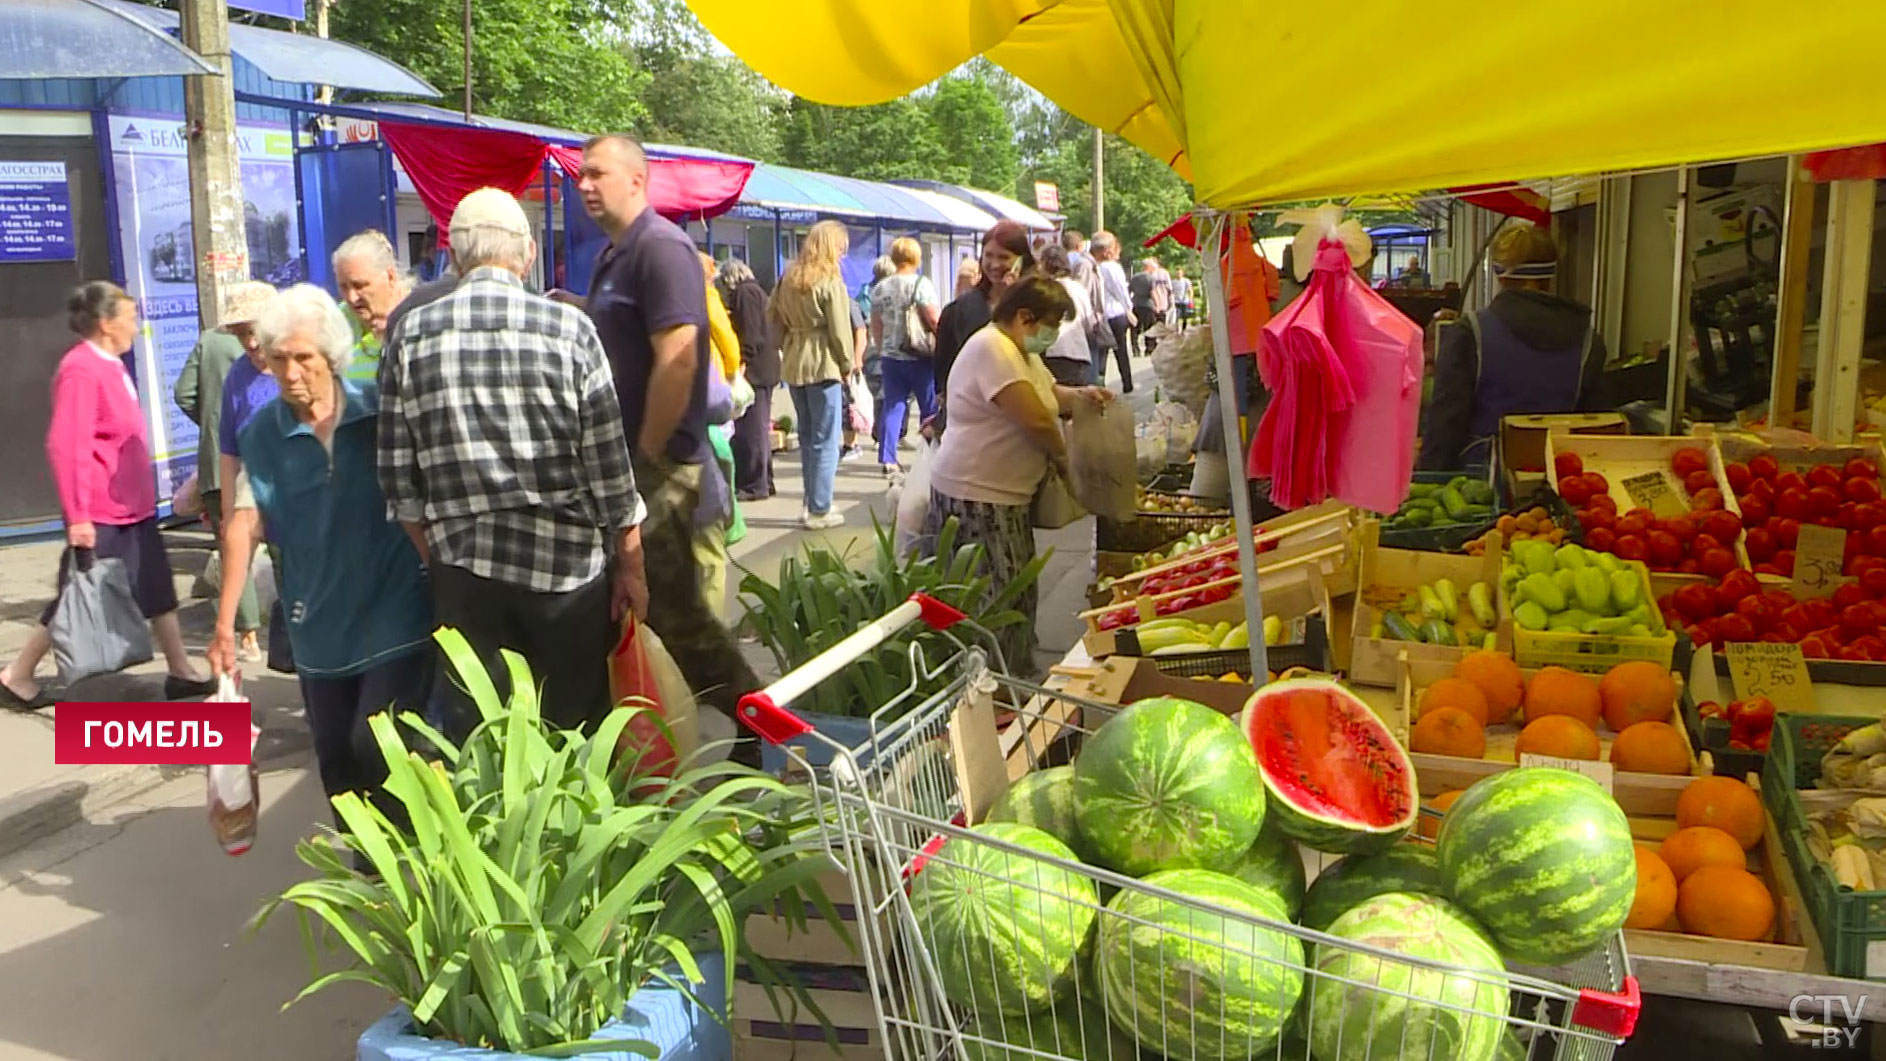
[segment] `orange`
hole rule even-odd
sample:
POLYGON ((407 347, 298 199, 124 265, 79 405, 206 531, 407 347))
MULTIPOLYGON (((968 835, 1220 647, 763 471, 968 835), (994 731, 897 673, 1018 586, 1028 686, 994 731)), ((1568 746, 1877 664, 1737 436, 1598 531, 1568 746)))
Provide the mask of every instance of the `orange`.
MULTIPOLYGON (((1464 790, 1445 790, 1425 802, 1425 807, 1441 812, 1443 817, 1452 804, 1462 795, 1464 790)), ((1436 840, 1443 820, 1423 813, 1418 820, 1418 835, 1436 840)))
POLYGON ((1620 733, 1636 723, 1647 721, 1665 722, 1673 715, 1677 691, 1675 682, 1668 667, 1648 661, 1630 661, 1615 666, 1603 676, 1598 686, 1604 720, 1614 730, 1620 733))
POLYGON ((1561 715, 1576 718, 1594 731, 1600 722, 1601 704, 1597 683, 1587 676, 1559 667, 1546 667, 1537 672, 1528 684, 1524 700, 1524 718, 1529 723, 1547 716, 1561 715))
POLYGON ((1420 700, 1418 716, 1423 717, 1433 710, 1444 707, 1455 707, 1472 715, 1483 727, 1488 722, 1489 704, 1485 695, 1474 683, 1458 678, 1450 677, 1437 680, 1423 692, 1420 700))
POLYGON ((1646 844, 1634 844, 1637 882, 1634 901, 1624 927, 1638 929, 1657 929, 1672 918, 1678 901, 1678 883, 1671 869, 1655 851, 1646 844))
POLYGON ((1680 829, 1665 839, 1660 846, 1659 854, 1681 883, 1694 872, 1707 865, 1723 865, 1738 868, 1746 868, 1746 858, 1742 848, 1733 836, 1717 828, 1706 826, 1693 826, 1680 829))
POLYGON ((1524 699, 1525 683, 1519 667, 1509 656, 1490 650, 1481 650, 1466 655, 1455 667, 1454 676, 1473 683, 1484 695, 1488 708, 1488 723, 1500 723, 1508 720, 1524 699))
POLYGON ((1683 880, 1678 890, 1677 915, 1685 931, 1724 939, 1753 941, 1767 938, 1773 926, 1776 910, 1773 897, 1763 882, 1743 867, 1711 864, 1698 869, 1683 880))
POLYGON ((1471 758, 1482 758, 1486 749, 1486 734, 1481 724, 1465 711, 1454 707, 1443 707, 1427 711, 1411 730, 1410 748, 1413 752, 1471 758))
POLYGON ((1517 738, 1516 751, 1520 754, 1534 754, 1563 758, 1597 761, 1600 756, 1600 744, 1596 731, 1578 719, 1561 715, 1548 715, 1527 724, 1517 738))
POLYGON ((1753 848, 1762 840, 1765 818, 1760 796, 1748 784, 1732 777, 1713 776, 1696 779, 1687 786, 1677 801, 1675 816, 1678 827, 1711 826, 1730 833, 1746 851, 1753 848))
POLYGON ((1656 774, 1685 775, 1692 771, 1688 745, 1680 731, 1665 722, 1646 721, 1631 725, 1618 734, 1611 747, 1610 761, 1617 770, 1656 774))

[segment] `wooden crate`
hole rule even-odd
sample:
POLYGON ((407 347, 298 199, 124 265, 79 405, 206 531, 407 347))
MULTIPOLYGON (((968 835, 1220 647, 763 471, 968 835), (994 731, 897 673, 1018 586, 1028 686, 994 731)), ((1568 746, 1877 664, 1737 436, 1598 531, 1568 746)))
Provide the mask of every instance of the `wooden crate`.
POLYGON ((746 938, 756 954, 771 961, 805 962, 831 966, 861 966, 857 912, 850 874, 835 869, 817 877, 818 882, 837 910, 844 929, 843 935, 810 903, 803 904, 801 925, 779 912, 756 911, 747 918, 746 938))
MULTIPOLYGON (((1300 558, 1327 556, 1332 545, 1347 539, 1353 528, 1353 509, 1330 503, 1283 515, 1254 528, 1253 541, 1261 574, 1300 558)), ((1123 603, 1140 594, 1140 586, 1149 579, 1176 574, 1196 564, 1208 565, 1226 556, 1236 561, 1238 550, 1236 535, 1227 535, 1204 543, 1199 549, 1172 560, 1137 571, 1131 569, 1134 553, 1096 552, 1096 578, 1111 577, 1116 581, 1103 593, 1096 585, 1089 590, 1090 604, 1099 609, 1110 603, 1123 603)), ((1331 573, 1331 579, 1341 586, 1341 569, 1331 573)), ((1334 594, 1346 593, 1353 587, 1331 589, 1334 594)))
POLYGON ((1514 658, 1522 668, 1535 668, 1554 665, 1588 674, 1602 674, 1616 664, 1630 660, 1647 660, 1671 669, 1675 651, 1675 633, 1668 629, 1657 606, 1647 566, 1638 561, 1622 561, 1626 566, 1639 572, 1642 582, 1641 590, 1650 618, 1651 637, 1638 637, 1527 630, 1513 621, 1511 596, 1502 586, 1498 592, 1498 605, 1503 637, 1509 629, 1514 658))
MULTIPOLYGON (((1548 432, 1548 467, 1562 452, 1576 453, 1584 463, 1585 471, 1604 475, 1620 515, 1638 507, 1622 483, 1625 478, 1659 471, 1678 498, 1688 505, 1688 495, 1683 483, 1677 480, 1670 466, 1671 457, 1680 449, 1691 448, 1703 450, 1717 488, 1723 493, 1725 508, 1739 518, 1741 511, 1725 474, 1725 459, 1713 435, 1671 436, 1608 436, 1576 435, 1548 432)), ((1753 569, 1739 532, 1734 542, 1727 543, 1740 568, 1753 569)), ((1679 579, 1717 581, 1709 576, 1661 572, 1679 579)), ((1555 475, 1552 489, 1558 490, 1555 475)))
MULTIPOLYGON (((1401 655, 1451 664, 1482 646, 1461 647, 1434 645, 1370 635, 1374 625, 1405 593, 1443 578, 1452 579, 1461 589, 1463 609, 1466 605, 1465 595, 1474 582, 1484 582, 1497 598, 1502 551, 1494 546, 1482 557, 1385 548, 1379 545, 1379 521, 1367 520, 1357 531, 1359 561, 1358 588, 1354 598, 1347 676, 1353 683, 1390 687, 1398 684, 1401 655)), ((1496 643, 1501 651, 1512 652, 1510 628, 1502 630, 1496 615, 1496 643)))
POLYGON ((1628 421, 1617 413, 1580 413, 1576 414, 1516 415, 1502 418, 1499 440, 1499 461, 1503 481, 1498 483, 1511 503, 1530 495, 1536 487, 1549 481, 1551 465, 1546 438, 1547 433, 1555 430, 1562 434, 1591 434, 1624 435, 1629 433, 1628 421))
MULTIPOLYGON (((1346 543, 1338 543, 1310 555, 1271 564, 1260 563, 1259 574, 1264 615, 1276 615, 1287 621, 1316 612, 1329 617, 1330 579, 1342 579, 1341 567, 1348 552, 1346 543)), ((1111 605, 1083 612, 1080 617, 1088 627, 1082 642, 1089 655, 1098 660, 1121 650, 1116 629, 1101 630, 1098 619, 1121 605, 1111 605)), ((1224 621, 1234 625, 1245 620, 1244 602, 1240 594, 1223 600, 1176 612, 1168 616, 1212 624, 1224 621)), ((1241 578, 1235 577, 1192 589, 1135 598, 1131 605, 1137 608, 1141 622, 1160 617, 1157 610, 1160 603, 1217 586, 1227 586, 1236 591, 1242 590, 1241 578)), ((1262 636, 1260 631, 1252 631, 1252 636, 1262 636)))
POLYGON ((789 968, 833 1027, 840 1049, 834 1054, 824 1028, 810 1011, 795 1008, 795 1001, 782 988, 779 992, 780 1013, 766 990, 747 969, 738 971, 732 1002, 734 1060, 744 1061, 882 1061, 886 1056, 876 1010, 863 969, 794 964, 789 968))

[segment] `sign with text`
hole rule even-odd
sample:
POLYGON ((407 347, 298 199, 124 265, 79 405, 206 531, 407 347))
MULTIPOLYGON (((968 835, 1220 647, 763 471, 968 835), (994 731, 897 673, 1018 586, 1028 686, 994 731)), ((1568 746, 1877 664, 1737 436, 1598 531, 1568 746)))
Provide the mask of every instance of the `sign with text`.
POLYGON ((74 260, 76 256, 66 164, 62 161, 0 161, 0 262, 41 262, 74 260))
POLYGON ((228 0, 228 8, 276 16, 295 21, 306 20, 306 0, 228 0))
POLYGON ((251 763, 252 745, 250 703, 176 702, 62 702, 55 705, 54 762, 59 765, 242 765, 251 763))
POLYGON ((1736 698, 1744 700, 1759 696, 1768 698, 1779 711, 1811 712, 1815 710, 1813 691, 1804 656, 1798 644, 1770 642, 1729 643, 1724 649, 1736 698))
POLYGON ((1049 212, 1059 212, 1058 185, 1050 182, 1036 181, 1034 185, 1036 202, 1038 210, 1049 212))
POLYGON ((1622 485, 1635 506, 1647 509, 1660 518, 1673 518, 1684 515, 1690 507, 1677 492, 1668 475, 1659 470, 1623 479, 1622 485))
POLYGON ((1566 770, 1581 774, 1595 781, 1609 794, 1613 791, 1614 770, 1611 764, 1603 761, 1592 761, 1524 753, 1519 756, 1519 765, 1523 767, 1548 767, 1566 770))
POLYGON ((1791 591, 1799 599, 1826 598, 1832 596, 1837 588, 1852 579, 1842 574, 1847 531, 1840 528, 1805 524, 1800 527, 1795 552, 1795 561, 1791 591))

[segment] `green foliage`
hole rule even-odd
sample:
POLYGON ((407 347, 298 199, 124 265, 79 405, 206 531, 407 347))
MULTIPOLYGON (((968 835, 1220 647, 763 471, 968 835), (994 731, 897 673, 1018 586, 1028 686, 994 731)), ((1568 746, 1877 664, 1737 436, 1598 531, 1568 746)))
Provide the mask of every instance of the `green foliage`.
MULTIPOLYGON (((897 553, 893 528, 874 523, 876 542, 870 566, 856 571, 849 556, 821 544, 807 544, 800 554, 785 557, 772 583, 743 567, 740 591, 746 601, 747 622, 773 654, 782 673, 800 666, 920 591, 964 611, 973 622, 993 632, 1027 620, 1012 604, 1038 578, 1052 551, 1039 555, 984 608, 981 603, 990 586, 990 576, 981 573, 986 550, 978 543, 957 544, 958 522, 953 516, 941 529, 933 556, 897 553)), ((955 649, 947 636, 919 627, 886 641, 880 648, 816 688, 800 702, 807 711, 866 717, 910 689, 912 675, 908 648, 913 642, 922 646, 925 662, 933 668, 955 649)), ((977 636, 964 633, 963 639, 977 645, 977 636)))
POLYGON ((786 97, 738 59, 730 56, 709 55, 680 59, 664 65, 643 64, 651 79, 640 97, 647 116, 635 126, 637 133, 650 142, 711 149, 761 161, 777 161, 781 156, 779 115, 785 110, 786 97))
POLYGON ((918 101, 909 97, 867 107, 833 107, 794 97, 786 110, 781 133, 783 160, 791 166, 871 180, 910 179, 935 179, 950 166, 928 114, 918 101))
MULTIPOLYGON (((1104 140, 1103 167, 1106 188, 1105 209, 1106 228, 1120 238, 1125 259, 1148 256, 1141 244, 1189 210, 1194 203, 1190 186, 1171 169, 1125 141, 1111 135, 1104 140)), ((1032 183, 1038 179, 1058 184, 1062 209, 1071 227, 1092 234, 1092 128, 1072 121, 1073 132, 1043 144, 1043 151, 1026 166, 1020 182, 1028 188, 1023 201, 1032 201, 1032 183)), ((1162 258, 1170 255, 1170 263, 1186 262, 1186 253, 1167 240, 1158 249, 1162 258)))
MULTIPOLYGON (((374 875, 356 873, 326 839, 302 840, 296 853, 318 876, 291 886, 255 917, 257 928, 284 905, 295 908, 315 977, 295 1001, 343 980, 372 984, 409 1008, 425 1036, 475 1046, 565 1056, 579 1051, 642 985, 665 984, 690 994, 704 979, 692 952, 712 947, 725 955, 728 992, 737 962, 758 970, 770 993, 782 986, 815 1014, 809 995, 745 946, 745 914, 782 900, 786 911, 801 911, 808 901, 843 934, 845 930, 815 877, 836 867, 819 834, 808 794, 736 764, 683 763, 673 779, 615 765, 619 741, 638 708, 618 708, 592 734, 551 729, 542 719, 532 677, 520 656, 504 653, 513 692, 504 704, 472 649, 455 630, 436 634, 483 718, 461 745, 454 745, 415 716, 374 715, 371 730, 390 770, 385 790, 403 806, 411 828, 397 826, 375 805, 350 792, 333 799, 346 847, 370 860, 374 875), (344 953, 345 966, 321 975, 319 957, 323 950, 344 953), (407 731, 423 739, 427 755, 407 745, 407 731)), ((648 1043, 610 1041, 593 1046, 654 1054, 648 1043)))
POLYGON ((940 81, 925 103, 951 175, 937 178, 1006 194, 1016 183, 1019 161, 1012 124, 997 94, 983 81, 967 77, 951 77, 940 81))

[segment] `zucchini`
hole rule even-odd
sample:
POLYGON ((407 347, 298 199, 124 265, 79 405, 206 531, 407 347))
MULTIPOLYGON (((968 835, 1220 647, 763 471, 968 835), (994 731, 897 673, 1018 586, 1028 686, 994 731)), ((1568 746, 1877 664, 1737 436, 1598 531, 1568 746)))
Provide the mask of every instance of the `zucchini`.
POLYGON ((1407 621, 1402 615, 1396 612, 1389 612, 1384 614, 1382 620, 1385 631, 1388 637, 1398 640, 1419 642, 1421 638, 1414 626, 1407 621))
POLYGON ((1451 646, 1457 646, 1459 642, 1456 632, 1452 626, 1442 619, 1435 618, 1424 623, 1420 629, 1421 640, 1429 644, 1451 646))

